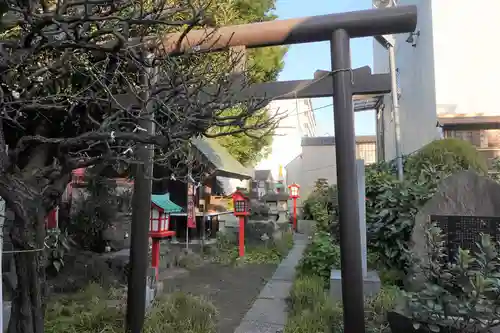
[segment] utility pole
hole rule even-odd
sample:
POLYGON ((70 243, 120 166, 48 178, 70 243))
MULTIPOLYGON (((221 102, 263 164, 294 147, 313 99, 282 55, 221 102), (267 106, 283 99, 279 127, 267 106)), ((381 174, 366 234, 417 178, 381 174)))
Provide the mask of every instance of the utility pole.
POLYGON ((396 161, 397 168, 398 178, 401 182, 404 179, 403 168, 401 141, 400 119, 399 114, 399 101, 398 96, 397 73, 396 69, 395 46, 395 39, 393 35, 386 35, 384 36, 376 36, 375 38, 382 46, 388 50, 389 56, 389 66, 391 81, 392 112, 393 116, 394 124, 396 161))
POLYGON ((388 45, 390 67, 391 81, 392 93, 391 91, 392 101, 393 115, 395 131, 395 146, 398 178, 401 182, 404 178, 403 169, 403 165, 401 147, 401 134, 399 112, 399 100, 398 95, 397 76, 396 67, 395 50, 394 43, 388 45))
MULTIPOLYGON (((153 168, 154 145, 147 145, 139 144, 136 152, 136 158, 143 163, 138 164, 135 171, 134 190, 132 204, 131 243, 129 260, 130 268, 128 282, 126 328, 127 333, 142 333, 146 309, 146 297, 148 262, 148 251, 149 245, 148 238, 151 203, 153 168)), ((154 130, 153 113, 154 103, 151 99, 151 86, 154 86, 157 78, 157 70, 153 67, 152 54, 146 54, 145 59, 147 62, 146 68, 142 68, 141 78, 143 89, 141 100, 143 104, 142 109, 144 113, 138 123, 138 130, 154 134, 154 130)))

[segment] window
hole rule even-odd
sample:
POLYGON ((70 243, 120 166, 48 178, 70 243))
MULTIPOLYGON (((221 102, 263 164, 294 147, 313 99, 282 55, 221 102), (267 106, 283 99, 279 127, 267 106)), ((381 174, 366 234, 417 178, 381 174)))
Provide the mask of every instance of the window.
POLYGON ((376 144, 371 142, 369 143, 358 143, 356 147, 356 157, 359 159, 363 159, 365 164, 369 164, 377 162, 376 161, 376 144))

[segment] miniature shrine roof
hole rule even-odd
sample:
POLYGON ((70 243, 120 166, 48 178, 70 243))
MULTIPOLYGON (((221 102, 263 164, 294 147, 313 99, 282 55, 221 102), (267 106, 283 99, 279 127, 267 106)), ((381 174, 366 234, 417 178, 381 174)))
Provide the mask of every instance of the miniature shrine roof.
POLYGON ((170 193, 164 193, 166 194, 152 195, 152 203, 157 206, 164 210, 165 213, 174 213, 181 212, 182 208, 170 200, 170 193))
POLYGON ((254 179, 260 181, 258 180, 264 181, 268 180, 272 180, 272 175, 271 170, 255 170, 254 173, 254 179))
POLYGON ((239 179, 250 179, 252 177, 248 169, 246 168, 233 157, 230 154, 226 149, 217 143, 214 139, 206 138, 195 138, 191 141, 197 149, 212 165, 215 169, 215 176, 239 179))

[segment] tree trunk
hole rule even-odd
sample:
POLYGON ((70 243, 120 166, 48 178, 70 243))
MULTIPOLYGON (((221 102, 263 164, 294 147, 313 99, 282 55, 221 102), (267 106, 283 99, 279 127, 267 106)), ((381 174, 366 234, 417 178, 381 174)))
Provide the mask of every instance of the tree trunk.
POLYGON ((44 251, 45 229, 44 223, 46 212, 42 205, 43 199, 38 196, 32 196, 33 192, 19 194, 19 188, 6 199, 7 208, 14 212, 14 223, 10 233, 14 250, 14 256, 17 279, 17 284, 12 301, 11 315, 8 328, 8 333, 44 333, 44 316, 45 312, 44 301, 46 285, 44 251))

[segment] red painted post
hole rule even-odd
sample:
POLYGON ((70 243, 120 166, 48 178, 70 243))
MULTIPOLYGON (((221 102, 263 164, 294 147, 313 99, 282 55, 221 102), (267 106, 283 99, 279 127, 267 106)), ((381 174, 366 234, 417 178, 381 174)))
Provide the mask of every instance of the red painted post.
POLYGON ((293 227, 294 231, 297 231, 297 198, 293 198, 293 218, 294 216, 293 227))
POLYGON ((288 186, 290 194, 290 198, 294 199, 293 200, 293 230, 297 232, 297 198, 299 198, 299 191, 300 187, 298 184, 294 183, 288 186))
POLYGON ((244 223, 245 217, 240 215, 239 220, 239 255, 240 257, 244 257, 245 251, 245 246, 244 227, 244 223))
POLYGON ((152 267, 155 268, 156 279, 158 279, 159 269, 160 246, 160 240, 158 239, 153 238, 152 241, 152 267))

